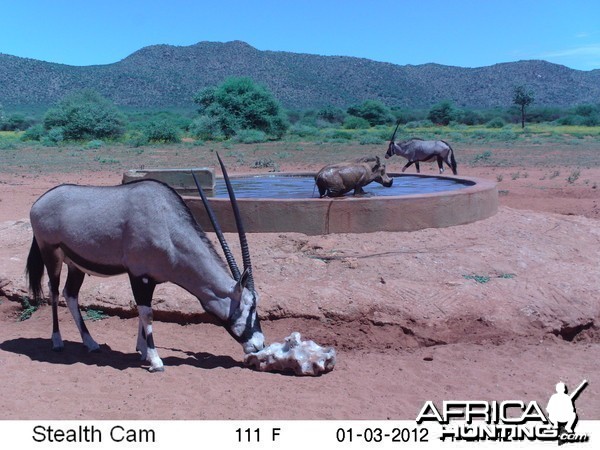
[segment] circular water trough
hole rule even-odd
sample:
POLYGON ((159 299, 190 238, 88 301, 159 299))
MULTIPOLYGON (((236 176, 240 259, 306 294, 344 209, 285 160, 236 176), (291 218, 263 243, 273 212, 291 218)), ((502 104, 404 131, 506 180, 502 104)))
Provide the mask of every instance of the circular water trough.
MULTIPOLYGON (((380 231, 413 231, 425 228, 451 226, 469 223, 490 217, 497 212, 498 198, 496 183, 478 178, 393 174, 395 187, 403 177, 413 177, 451 181, 460 185, 458 189, 427 193, 414 193, 406 195, 370 195, 356 197, 350 194, 340 198, 315 198, 312 190, 303 198, 270 198, 268 191, 263 198, 238 196, 240 211, 247 232, 297 232, 309 235, 316 235, 332 233, 360 233, 380 231)), ((228 198, 219 197, 219 180, 217 184, 217 197, 208 198, 224 232, 236 232, 235 223, 228 198)), ((207 230, 213 230, 199 197, 184 196, 185 201, 202 227, 207 230)), ((279 173, 277 177, 309 177, 312 181, 315 174, 301 173, 279 173)), ((375 183, 364 188, 367 193, 386 189, 375 183)), ((241 183, 250 177, 256 179, 257 175, 238 175, 230 178, 241 183)), ((273 175, 260 175, 259 177, 273 177, 273 175)))

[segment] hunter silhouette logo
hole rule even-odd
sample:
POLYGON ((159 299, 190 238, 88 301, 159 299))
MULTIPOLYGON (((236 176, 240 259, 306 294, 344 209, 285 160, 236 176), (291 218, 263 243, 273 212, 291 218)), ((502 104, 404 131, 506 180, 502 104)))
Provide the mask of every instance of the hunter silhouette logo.
POLYGON ((558 431, 558 437, 559 441, 569 441, 577 437, 574 432, 575 425, 578 419, 574 403, 576 399, 581 392, 588 384, 587 380, 585 380, 570 394, 567 393, 567 386, 562 382, 556 383, 556 393, 551 396, 546 409, 548 413, 548 418, 558 431), (564 433, 562 426, 564 423, 564 433))
POLYGON ((575 407, 575 400, 588 384, 587 380, 583 380, 572 393, 568 393, 567 386, 562 382, 557 383, 555 388, 556 392, 551 396, 546 407, 546 414, 541 406, 535 401, 510 400, 502 401, 462 400, 444 401, 440 409, 431 401, 426 401, 416 419, 417 425, 426 422, 436 422, 442 426, 440 440, 459 441, 457 440, 476 441, 488 440, 493 441, 522 441, 527 440, 558 441, 558 445, 575 442, 589 442, 589 435, 575 433, 574 429, 578 419, 575 407))

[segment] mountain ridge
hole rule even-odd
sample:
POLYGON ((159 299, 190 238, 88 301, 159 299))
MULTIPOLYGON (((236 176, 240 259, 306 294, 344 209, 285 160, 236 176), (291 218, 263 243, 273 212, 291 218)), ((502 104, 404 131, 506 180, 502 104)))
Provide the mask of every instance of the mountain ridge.
POLYGON ((284 107, 292 109, 315 108, 329 105, 343 107, 370 99, 380 100, 389 106, 408 108, 428 108, 442 100, 449 100, 459 107, 478 108, 509 107, 512 103, 512 91, 515 85, 525 85, 534 92, 536 105, 558 106, 565 107, 586 103, 597 103, 600 96, 600 70, 580 71, 541 60, 506 62, 483 67, 467 68, 430 63, 418 65, 401 65, 348 56, 328 56, 257 49, 242 41, 218 42, 203 41, 187 46, 159 44, 141 48, 116 63, 87 66, 74 66, 0 54, 0 104, 13 107, 28 105, 51 105, 75 90, 93 88, 120 106, 136 108, 194 108, 193 95, 205 87, 219 84, 229 76, 247 76, 268 87, 284 107))

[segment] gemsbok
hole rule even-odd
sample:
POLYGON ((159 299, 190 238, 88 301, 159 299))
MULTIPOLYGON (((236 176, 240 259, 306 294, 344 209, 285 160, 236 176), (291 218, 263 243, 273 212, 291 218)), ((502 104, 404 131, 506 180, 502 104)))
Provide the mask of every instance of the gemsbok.
POLYGON ((60 276, 63 263, 67 264, 68 272, 63 295, 80 332, 83 343, 89 351, 99 351, 99 346, 91 336, 83 320, 78 303, 78 295, 86 274, 105 276, 128 274, 139 316, 139 326, 136 350, 141 354, 141 359, 150 362, 150 372, 165 370, 153 341, 151 303, 156 284, 172 282, 196 296, 205 310, 218 318, 231 336, 241 344, 246 354, 264 349, 264 338, 257 313, 258 295, 255 290, 248 246, 236 199, 223 162, 217 154, 226 181, 240 239, 244 270, 241 274, 200 187, 200 193, 224 251, 231 274, 183 200, 170 186, 154 180, 143 180, 117 186, 94 186, 60 185, 43 194, 33 205, 30 214, 33 239, 27 262, 29 286, 35 300, 40 301, 43 296, 41 282, 45 268, 48 275, 53 320, 52 349, 62 351, 64 346, 59 329, 57 312, 60 276))
POLYGON ((451 169, 454 175, 457 175, 457 165, 454 154, 454 151, 448 143, 442 140, 424 140, 416 138, 401 142, 393 142, 398 128, 398 123, 391 139, 385 157, 387 159, 394 155, 399 155, 409 160, 402 169, 403 172, 414 163, 416 165, 417 173, 420 173, 420 169, 419 162, 430 162, 437 161, 440 175, 444 172, 443 162, 445 162, 451 169))

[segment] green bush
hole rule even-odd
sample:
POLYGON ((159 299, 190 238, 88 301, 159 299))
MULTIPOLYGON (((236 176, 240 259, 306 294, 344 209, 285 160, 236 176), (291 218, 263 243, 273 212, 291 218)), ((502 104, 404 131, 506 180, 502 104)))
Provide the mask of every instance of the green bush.
POLYGON ((343 123, 347 115, 345 111, 340 108, 332 106, 329 106, 319 109, 316 114, 317 118, 330 124, 334 124, 339 125, 343 123))
POLYGON ((482 113, 478 111, 468 110, 464 110, 456 113, 454 119, 460 123, 466 125, 479 125, 485 123, 485 119, 482 113))
POLYGON ((241 130, 236 134, 235 139, 239 142, 248 144, 253 143, 267 142, 267 135, 262 131, 258 130, 244 129, 246 130, 241 130))
MULTIPOLYGON (((251 78, 230 78, 217 87, 210 87, 201 91, 194 97, 194 101, 200 106, 199 111, 202 117, 210 118, 199 125, 195 123, 191 126, 195 131, 204 134, 214 131, 217 137, 224 136, 229 139, 241 130, 248 129, 259 130, 277 139, 281 138, 289 126, 288 122, 279 105, 271 93, 264 87, 255 83, 251 78)), ((197 136, 209 139, 214 138, 211 132, 211 136, 197 136)))
POLYGON ((329 130, 324 133, 325 140, 334 141, 338 141, 340 142, 345 141, 349 141, 353 139, 354 135, 351 131, 347 131, 343 130, 333 129, 334 130, 329 130))
POLYGON ((104 146, 104 142, 101 140, 93 140, 91 141, 90 141, 85 145, 85 149, 98 149, 103 147, 104 146))
MULTIPOLYGON (((50 132, 54 129, 59 129, 63 140, 114 139, 123 135, 125 120, 123 116, 112 103, 93 90, 84 90, 73 94, 60 101, 56 107, 48 110, 43 118, 44 128, 50 132)), ((55 137, 60 132, 54 132, 55 137)), ((57 140, 50 136, 50 140, 57 140)))
POLYGON ((149 142, 147 137, 143 131, 139 130, 134 130, 127 133, 123 138, 125 143, 129 146, 135 148, 141 147, 147 145, 149 142))
POLYGON ((149 142, 168 143, 177 143, 181 141, 181 134, 179 129, 172 123, 166 120, 162 120, 160 121, 153 121, 147 124, 144 130, 144 134, 149 142))
POLYGON ((377 100, 367 100, 360 104, 349 107, 347 111, 349 115, 365 119, 372 126, 392 123, 395 118, 391 112, 391 110, 381 102, 377 100))
POLYGON ((448 101, 444 101, 433 106, 430 110, 428 115, 428 119, 433 123, 439 125, 448 125, 454 118, 454 110, 451 103, 448 101))
POLYGON ((47 134, 42 138, 42 143, 47 146, 56 146, 62 143, 65 139, 64 135, 64 131, 62 127, 56 127, 49 130, 47 134))
POLYGON ((35 121, 31 117, 27 117, 20 113, 15 113, 5 117, 0 116, 0 131, 22 131, 27 129, 33 125, 35 121))
POLYGON ((499 129, 497 128, 502 128, 505 126, 505 122, 502 118, 498 117, 491 119, 486 125, 487 128, 494 128, 499 129))
POLYGON ((370 123, 367 119, 351 115, 344 120, 343 125, 343 129, 367 129, 371 127, 370 123))
POLYGON ((367 134, 362 136, 359 139, 359 144, 364 145, 378 145, 387 142, 379 136, 375 134, 367 134))
POLYGON ((23 134, 21 138, 24 141, 41 141, 45 134, 44 128, 42 124, 36 124, 27 129, 23 134))
POLYGON ((225 138, 225 134, 222 129, 220 119, 215 116, 203 115, 193 121, 189 128, 189 131, 191 135, 199 139, 206 140, 221 140, 225 138))
POLYGON ((301 137, 314 137, 319 135, 321 133, 317 127, 301 124, 296 124, 289 128, 289 134, 295 135, 301 137))

